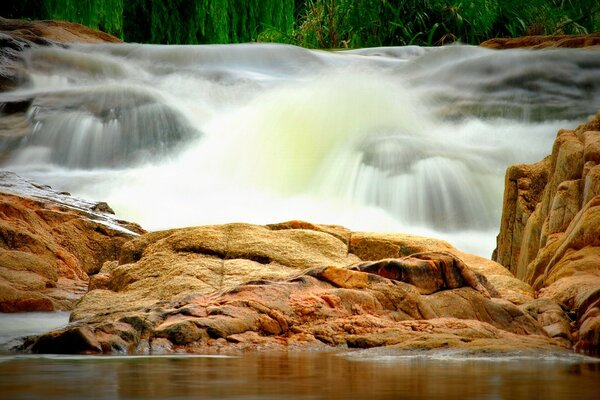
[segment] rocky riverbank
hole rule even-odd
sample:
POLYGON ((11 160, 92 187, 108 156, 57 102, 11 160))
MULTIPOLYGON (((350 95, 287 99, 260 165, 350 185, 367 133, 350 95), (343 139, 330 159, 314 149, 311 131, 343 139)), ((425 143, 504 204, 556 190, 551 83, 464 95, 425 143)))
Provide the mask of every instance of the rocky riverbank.
POLYGON ((573 336, 577 350, 597 354, 600 349, 600 114, 573 130, 561 130, 558 134, 550 156, 536 164, 512 166, 507 170, 501 231, 498 238, 498 245, 493 258, 505 266, 520 279, 532 285, 540 299, 550 299, 563 305, 573 319, 573 336))
POLYGON ((491 350, 569 346, 565 332, 554 332, 553 340, 543 326, 548 321, 564 317, 557 309, 532 307, 533 291, 501 266, 489 260, 462 253, 443 241, 407 235, 353 232, 338 226, 314 225, 299 220, 270 226, 234 224, 178 229, 143 235, 123 245, 118 261, 105 263, 99 273, 91 278, 89 291, 72 311, 72 326, 35 338, 26 345, 33 352, 114 352, 131 354, 165 352, 230 352, 263 349, 282 349, 299 346, 396 347, 411 349, 450 347, 491 350))
POLYGON ((139 226, 115 219, 106 203, 95 203, 73 198, 69 194, 57 192, 48 187, 31 182, 8 172, 0 172, 0 312, 70 310, 83 294, 87 291, 89 275, 97 273, 104 261, 116 258, 123 244, 144 231, 139 226))

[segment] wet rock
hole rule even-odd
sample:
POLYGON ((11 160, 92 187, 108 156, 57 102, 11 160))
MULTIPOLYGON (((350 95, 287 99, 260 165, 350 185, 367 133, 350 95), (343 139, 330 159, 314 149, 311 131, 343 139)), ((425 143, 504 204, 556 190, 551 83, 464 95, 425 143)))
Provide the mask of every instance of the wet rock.
MULTIPOLYGON (((91 43, 122 42, 117 38, 102 32, 96 31, 79 24, 60 21, 31 21, 7 19, 0 17, 0 92, 8 92, 29 82, 31 78, 26 70, 23 52, 29 49, 42 46, 64 46, 69 43, 91 43)), ((8 94, 0 100, 0 160, 19 144, 22 138, 32 134, 34 124, 28 119, 26 114, 33 99, 23 95, 8 94)))
POLYGON ((74 353, 86 354, 101 353, 103 349, 95 334, 87 326, 76 326, 42 335, 33 343, 32 351, 38 353, 51 353, 55 354, 74 353))

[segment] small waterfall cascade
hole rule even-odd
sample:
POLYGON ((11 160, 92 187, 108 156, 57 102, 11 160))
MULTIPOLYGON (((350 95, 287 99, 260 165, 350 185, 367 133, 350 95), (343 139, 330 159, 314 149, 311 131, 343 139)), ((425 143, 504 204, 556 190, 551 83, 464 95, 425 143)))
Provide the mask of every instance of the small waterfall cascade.
POLYGON ((257 44, 197 46, 164 46, 127 44, 35 48, 26 51, 22 84, 15 91, 0 93, 0 167, 81 196, 109 202, 121 218, 134 220, 149 229, 234 221, 268 223, 291 219, 305 219, 315 223, 335 223, 357 230, 410 232, 445 238, 464 250, 489 256, 498 230, 505 169, 511 164, 537 161, 547 154, 558 128, 574 127, 600 109, 600 60, 594 52, 573 49, 496 51, 472 46, 376 48, 334 52, 314 51, 283 45, 257 44))

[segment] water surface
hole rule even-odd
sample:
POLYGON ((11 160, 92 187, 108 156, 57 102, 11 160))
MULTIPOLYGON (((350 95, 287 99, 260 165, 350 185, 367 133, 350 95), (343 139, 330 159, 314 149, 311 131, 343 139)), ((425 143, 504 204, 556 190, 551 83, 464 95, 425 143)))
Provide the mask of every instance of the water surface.
POLYGON ((310 352, 286 354, 249 354, 238 357, 196 356, 110 357, 70 356, 9 356, 0 358, 0 394, 7 399, 230 399, 556 399, 597 399, 600 388, 600 364, 589 359, 576 357, 495 357, 471 358, 454 356, 449 358, 394 354, 367 356, 343 352, 310 352))

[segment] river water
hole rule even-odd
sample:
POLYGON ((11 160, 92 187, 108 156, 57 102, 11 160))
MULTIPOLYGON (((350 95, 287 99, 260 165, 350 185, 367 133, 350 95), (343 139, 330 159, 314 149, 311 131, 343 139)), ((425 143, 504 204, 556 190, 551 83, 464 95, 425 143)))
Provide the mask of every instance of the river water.
POLYGON ((248 354, 240 356, 163 356, 141 357, 43 356, 0 356, 0 393, 3 399, 193 399, 440 399, 580 399, 597 399, 600 386, 600 362, 576 357, 496 357, 492 356, 476 358, 444 353, 426 355, 387 352, 383 355, 378 353, 337 351, 281 354, 248 354))
POLYGON ((290 46, 262 44, 203 46, 166 46, 123 44, 34 49, 26 53, 25 80, 16 91, 0 94, 0 102, 27 106, 25 121, 14 126, 31 130, 24 138, 11 131, 0 136, 0 167, 85 198, 107 201, 121 218, 132 220, 148 229, 230 222, 274 223, 296 218, 316 223, 340 224, 355 230, 396 231, 445 238, 463 250, 490 257, 499 225, 505 168, 511 164, 538 161, 551 151, 551 144, 559 128, 573 128, 600 109, 600 59, 594 51, 572 49, 496 51, 472 46, 379 48, 339 52, 312 51, 290 46))

